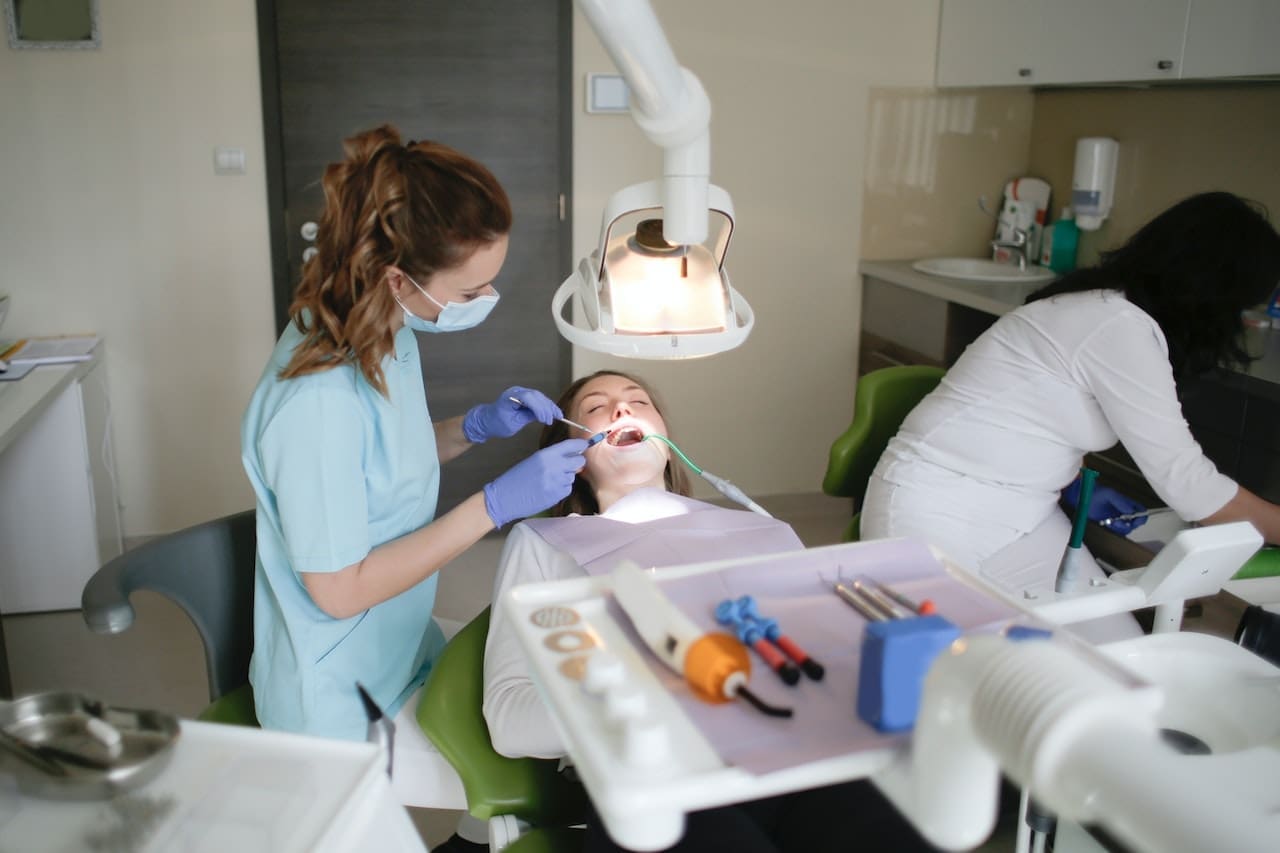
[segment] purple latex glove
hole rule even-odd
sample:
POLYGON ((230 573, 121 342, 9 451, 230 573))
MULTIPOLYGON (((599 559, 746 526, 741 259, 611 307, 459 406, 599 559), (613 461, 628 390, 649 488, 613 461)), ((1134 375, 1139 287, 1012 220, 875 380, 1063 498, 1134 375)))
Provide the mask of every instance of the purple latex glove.
POLYGON ((513 435, 525 426, 535 421, 549 425, 555 418, 562 417, 563 413, 555 403, 539 391, 518 386, 513 386, 503 391, 495 402, 475 406, 465 414, 462 427, 465 437, 473 444, 482 443, 489 438, 505 438, 513 435), (519 399, 520 403, 514 402, 511 398, 519 399))
POLYGON ((484 486, 485 505, 492 522, 500 528, 511 521, 529 516, 547 509, 569 495, 577 472, 585 466, 584 452, 589 447, 586 439, 568 439, 538 451, 520 462, 484 486))
MULTIPOLYGON (((1118 517, 1146 511, 1146 507, 1112 488, 1104 486, 1095 486, 1088 511, 1088 518, 1093 521, 1103 523, 1109 529, 1123 536, 1145 523, 1148 518, 1144 515, 1131 519, 1123 519, 1118 517)), ((1062 492, 1063 500, 1074 509, 1078 501, 1081 483, 1078 477, 1062 492)))

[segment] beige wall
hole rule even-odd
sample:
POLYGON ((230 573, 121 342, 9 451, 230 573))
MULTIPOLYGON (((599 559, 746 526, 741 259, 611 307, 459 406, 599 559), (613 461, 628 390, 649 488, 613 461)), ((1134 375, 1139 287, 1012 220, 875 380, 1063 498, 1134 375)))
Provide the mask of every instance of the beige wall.
POLYGON ((986 197, 988 210, 999 211, 1005 182, 1027 173, 1034 101, 1029 89, 946 90, 886 88, 871 92, 867 129, 868 138, 864 179, 861 258, 871 260, 915 259, 934 256, 982 256, 988 254, 995 222, 977 206, 979 197, 986 197))
POLYGON ((18 51, 0 45, 0 187, 5 188, 0 210, 0 287, 14 297, 4 336, 92 330, 105 338, 117 464, 127 536, 160 532, 252 505, 252 495, 239 463, 238 420, 273 340, 254 2, 248 0, 115 0, 101 4, 103 47, 95 51, 18 51), (248 175, 215 178, 212 151, 216 144, 246 148, 248 175))
POLYGON ((1118 245, 1150 218, 1181 198, 1201 191, 1226 190, 1261 201, 1269 208, 1273 222, 1280 222, 1280 83, 1135 90, 1046 91, 1036 94, 1029 167, 1052 184, 1056 208, 1069 203, 1076 138, 1109 135, 1120 143, 1113 214, 1097 232, 1082 232, 1080 261, 1091 262, 1099 250, 1118 245))
MULTIPOLYGON (((0 148, 8 155, 0 165, 2 288, 15 297, 4 335, 92 330, 105 337, 126 535, 157 533, 250 505, 252 496, 239 464, 238 421, 273 339, 254 4, 248 0, 121 0, 102 5, 103 49, 84 52, 0 51, 0 148), (248 175, 216 178, 211 167, 215 144, 246 148, 248 175)), ((655 6, 680 60, 698 74, 712 97, 713 180, 733 193, 739 226, 729 260, 731 274, 758 314, 757 330, 739 352, 681 365, 637 363, 669 398, 681 439, 695 460, 757 494, 817 490, 829 442, 849 420, 859 298, 856 269, 868 98, 873 86, 925 87, 932 79, 937 0, 813 0, 788 6, 760 0, 657 1, 655 6)), ((575 255, 593 245, 604 200, 621 185, 655 177, 661 157, 625 116, 587 116, 581 111, 583 75, 611 68, 598 40, 579 16, 574 34, 575 255)), ((579 352, 576 371, 592 370, 601 360, 579 352)))
MULTIPOLYGON (((682 362, 631 361, 578 350, 574 358, 575 376, 608 365, 629 369, 653 381, 668 404, 677 441, 696 462, 756 495, 819 491, 830 443, 847 425, 851 414, 860 294, 857 275, 869 97, 876 86, 924 87, 932 81, 938 14, 937 0, 827 0, 785 4, 764 0, 655 0, 654 5, 679 61, 699 76, 711 100, 712 180, 732 195, 738 220, 726 264, 735 285, 757 312, 756 329, 740 349, 705 359, 682 362)), ((587 115, 582 109, 582 85, 587 71, 611 71, 613 66, 584 18, 576 16, 574 38, 574 255, 579 258, 595 246, 603 203, 617 188, 659 176, 661 156, 626 116, 587 115)))

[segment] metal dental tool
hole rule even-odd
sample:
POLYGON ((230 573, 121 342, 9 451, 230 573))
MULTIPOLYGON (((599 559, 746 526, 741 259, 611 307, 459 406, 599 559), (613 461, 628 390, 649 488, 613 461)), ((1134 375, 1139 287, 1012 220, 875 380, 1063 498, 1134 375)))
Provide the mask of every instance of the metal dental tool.
MULTIPOLYGON (((603 440, 607 436, 609 431, 596 432, 582 425, 563 417, 558 417, 556 420, 568 426, 582 431, 591 436, 588 443, 588 447, 593 446, 603 440)), ((508 400, 524 407, 523 402, 511 395, 508 400)))
POLYGON ((386 771, 389 778, 392 776, 395 732, 394 722, 388 718, 362 685, 357 681, 356 687, 368 720, 367 737, 368 741, 379 745, 385 749, 387 757, 386 771))
POLYGON ((1142 511, 1114 516, 1102 519, 1097 523, 1101 526, 1107 527, 1120 522, 1132 521, 1141 518, 1148 518, 1155 516, 1173 512, 1172 507, 1160 507, 1142 511))

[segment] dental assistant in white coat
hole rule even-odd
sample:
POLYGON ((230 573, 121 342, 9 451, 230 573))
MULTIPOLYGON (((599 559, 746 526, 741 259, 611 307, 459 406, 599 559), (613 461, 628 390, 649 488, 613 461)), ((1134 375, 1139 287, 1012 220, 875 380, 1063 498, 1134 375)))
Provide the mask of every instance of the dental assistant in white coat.
MULTIPOLYGON (((1071 526, 1058 505, 1059 493, 1076 477, 1085 452, 1105 450, 1120 440, 1156 493, 1185 520, 1209 523, 1250 520, 1268 542, 1280 542, 1280 510, 1219 472, 1191 435, 1179 402, 1180 383, 1221 365, 1246 362, 1240 311, 1265 301, 1280 281, 1280 237, 1261 212, 1230 193, 1208 193, 1188 198, 1159 215, 1096 266, 1076 271, 1033 294, 1025 305, 1005 315, 967 349, 937 387, 905 420, 872 474, 860 519, 864 538, 915 536, 939 546, 960 564, 992 578, 1014 592, 1031 587, 1050 590, 1071 526)), ((1136 623, 1124 616, 1082 624, 1081 633, 1097 642, 1139 634, 1136 623)), ((1097 576, 1101 570, 1090 557, 1082 571, 1097 576)))
POLYGON ((367 719, 355 685, 359 682, 390 717, 423 681, 444 640, 432 615, 437 570, 496 527, 545 509, 568 494, 587 442, 577 438, 535 452, 438 519, 435 513, 441 465, 486 439, 508 437, 535 420, 550 424, 561 410, 538 391, 516 387, 460 416, 433 423, 428 408, 415 332, 460 332, 484 320, 499 299, 493 284, 505 260, 512 213, 505 192, 484 165, 433 141, 402 144, 396 130, 384 126, 346 140, 344 161, 329 165, 322 180, 326 200, 312 259, 306 264, 284 329, 241 422, 243 464, 257 496, 257 570, 255 586, 254 645, 250 674, 258 719, 264 727, 346 739, 364 740, 367 719))

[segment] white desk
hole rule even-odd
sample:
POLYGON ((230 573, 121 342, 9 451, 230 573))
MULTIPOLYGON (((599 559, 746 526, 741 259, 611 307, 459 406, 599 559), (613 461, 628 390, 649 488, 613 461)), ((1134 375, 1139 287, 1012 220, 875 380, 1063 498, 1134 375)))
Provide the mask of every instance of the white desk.
POLYGON ((0 383, 0 612, 7 614, 79 608, 82 588, 97 567, 122 552, 122 535, 110 435, 106 374, 100 345, 91 360, 72 364, 38 366, 19 381, 0 383))
POLYGON ((385 772, 385 757, 377 746, 184 720, 170 763, 155 779, 113 801, 71 802, 32 798, 18 792, 11 777, 0 771, 0 836, 4 850, 108 850, 261 853, 300 851, 425 851, 425 846, 407 814, 393 796, 385 772))

